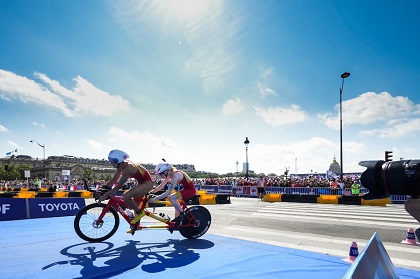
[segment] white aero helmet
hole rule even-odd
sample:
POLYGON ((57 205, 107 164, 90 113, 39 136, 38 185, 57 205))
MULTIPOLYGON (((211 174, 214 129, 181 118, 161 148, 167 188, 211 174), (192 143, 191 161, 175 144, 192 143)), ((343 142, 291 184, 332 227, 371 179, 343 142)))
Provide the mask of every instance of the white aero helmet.
POLYGON ((172 164, 164 163, 159 163, 155 168, 155 174, 160 174, 167 170, 170 170, 172 168, 172 164))
POLYGON ((122 162, 126 159, 129 158, 129 155, 123 151, 119 150, 112 150, 109 152, 108 159, 111 164, 118 164, 122 162))

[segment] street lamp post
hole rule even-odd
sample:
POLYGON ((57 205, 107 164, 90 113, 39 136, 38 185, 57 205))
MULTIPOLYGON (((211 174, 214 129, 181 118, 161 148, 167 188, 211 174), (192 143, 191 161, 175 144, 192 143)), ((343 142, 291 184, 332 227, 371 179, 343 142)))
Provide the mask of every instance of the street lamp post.
POLYGON ((34 142, 38 144, 39 146, 43 148, 43 166, 44 174, 44 178, 46 178, 46 174, 45 159, 45 145, 46 144, 42 145, 38 142, 35 140, 30 140, 31 143, 35 143, 34 142))
POLYGON ((350 76, 350 73, 346 72, 345 72, 341 75, 342 80, 342 84, 340 90, 340 165, 341 171, 340 175, 341 181, 343 178, 343 156, 342 137, 342 95, 344 83, 344 79, 350 76))
POLYGON ((246 147, 246 180, 248 181, 249 170, 248 159, 248 146, 250 142, 248 139, 248 137, 246 137, 246 141, 245 139, 244 143, 246 147))

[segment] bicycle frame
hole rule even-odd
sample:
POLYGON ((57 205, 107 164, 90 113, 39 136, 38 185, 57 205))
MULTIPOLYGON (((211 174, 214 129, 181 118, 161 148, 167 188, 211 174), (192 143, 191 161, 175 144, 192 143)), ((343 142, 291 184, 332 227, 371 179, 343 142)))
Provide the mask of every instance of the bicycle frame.
MULTIPOLYGON (((182 209, 188 212, 188 218, 189 220, 187 224, 177 225, 175 222, 169 221, 151 212, 146 208, 147 200, 144 196, 143 198, 134 198, 135 201, 138 202, 140 210, 144 211, 147 216, 160 222, 166 225, 151 225, 147 226, 141 225, 141 219, 138 225, 137 230, 148 229, 177 229, 175 228, 194 226, 197 224, 197 221, 191 213, 184 200, 180 201, 182 209)), ((130 226, 132 228, 131 220, 123 208, 130 208, 126 202, 119 196, 111 196, 106 206, 96 221, 96 225, 99 226, 105 214, 109 211, 111 207, 115 209, 127 222, 130 226)))

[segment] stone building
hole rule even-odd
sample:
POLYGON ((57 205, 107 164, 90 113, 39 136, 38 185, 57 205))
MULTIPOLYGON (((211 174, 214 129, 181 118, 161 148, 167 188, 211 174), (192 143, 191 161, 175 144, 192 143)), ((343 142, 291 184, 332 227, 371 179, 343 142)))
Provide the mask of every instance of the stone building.
POLYGON ((334 155, 333 162, 330 164, 329 171, 331 171, 337 175, 340 175, 341 173, 341 169, 340 165, 336 160, 335 156, 334 155))
MULTIPOLYGON (((81 179, 85 177, 86 170, 87 171, 91 172, 96 179, 105 179, 113 176, 115 172, 115 168, 105 159, 94 159, 70 156, 69 155, 57 156, 50 156, 44 160, 39 158, 33 158, 27 155, 14 155, 10 157, 0 158, 0 166, 3 167, 6 165, 14 165, 18 166, 23 164, 27 164, 31 167, 30 174, 30 179, 47 177, 47 180, 63 180, 63 178, 74 179, 81 179), (70 177, 65 177, 68 173, 70 177)), ((173 165, 178 169, 190 172, 195 172, 195 166, 188 164, 173 165)), ((154 164, 141 164, 153 174, 155 166, 154 164)))

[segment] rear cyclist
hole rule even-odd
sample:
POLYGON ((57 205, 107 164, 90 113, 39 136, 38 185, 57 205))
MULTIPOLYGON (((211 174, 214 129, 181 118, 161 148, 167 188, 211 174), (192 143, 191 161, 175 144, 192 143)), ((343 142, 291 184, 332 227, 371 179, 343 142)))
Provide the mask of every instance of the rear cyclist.
POLYGON ((136 224, 146 214, 140 210, 137 204, 133 199, 135 197, 142 197, 152 189, 154 184, 149 172, 144 167, 139 164, 135 163, 127 159, 129 158, 128 154, 120 150, 111 150, 108 156, 109 162, 117 169, 113 178, 104 186, 109 187, 115 184, 118 184, 106 193, 99 197, 98 202, 102 202, 115 193, 124 185, 128 178, 133 178, 137 180, 137 185, 122 195, 123 200, 136 212, 135 217, 131 220, 131 224, 136 224))
POLYGON ((169 195, 169 200, 175 209, 175 217, 172 221, 177 223, 182 220, 185 214, 180 204, 177 200, 178 199, 188 200, 196 195, 196 189, 191 179, 185 172, 178 170, 170 164, 166 163, 161 163, 156 166, 155 173, 165 180, 158 186, 149 193, 155 193, 159 191, 170 181, 174 188, 177 184, 181 184, 183 188, 181 191, 177 191, 171 194, 172 188, 170 188, 164 193, 156 197, 149 200, 152 204, 156 200, 163 199, 169 195))

